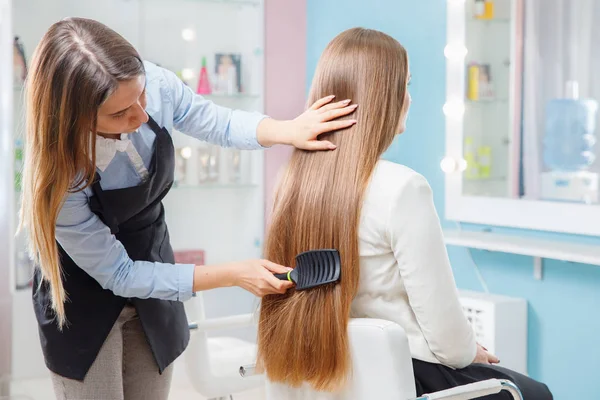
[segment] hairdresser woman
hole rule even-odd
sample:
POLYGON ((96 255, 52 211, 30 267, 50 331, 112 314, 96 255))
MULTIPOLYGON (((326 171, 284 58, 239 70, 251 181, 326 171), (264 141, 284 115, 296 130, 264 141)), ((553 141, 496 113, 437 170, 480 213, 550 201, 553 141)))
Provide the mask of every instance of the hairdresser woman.
POLYGON ((173 362, 185 349, 190 338, 182 301, 189 299, 195 291, 237 285, 259 296, 284 292, 290 285, 274 278, 271 272, 285 272, 286 268, 267 261, 248 261, 215 266, 175 265, 161 202, 172 186, 174 174, 174 150, 170 132, 175 129, 201 140, 242 149, 258 149, 276 144, 290 144, 306 150, 325 150, 334 148, 330 143, 317 141, 317 134, 349 126, 353 121, 326 122, 353 111, 343 103, 331 103, 331 98, 323 99, 293 121, 276 121, 263 116, 219 107, 196 95, 170 72, 149 63, 143 63, 135 49, 118 34, 96 21, 73 18, 58 22, 49 29, 36 49, 27 86, 27 156, 25 164, 22 222, 28 231, 32 255, 39 266, 34 277, 33 298, 44 356, 52 376, 57 399, 167 399, 173 362))

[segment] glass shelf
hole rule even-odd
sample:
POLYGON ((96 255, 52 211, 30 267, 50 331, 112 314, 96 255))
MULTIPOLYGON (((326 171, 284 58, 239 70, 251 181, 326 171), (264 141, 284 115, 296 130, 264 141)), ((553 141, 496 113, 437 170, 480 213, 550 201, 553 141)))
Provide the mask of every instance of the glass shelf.
POLYGON ((232 94, 220 93, 211 93, 213 94, 203 95, 202 96, 208 99, 257 99, 261 96, 257 94, 241 93, 232 94))
POLYGON ((478 183, 495 182, 503 182, 507 181, 508 178, 504 176, 492 176, 488 177, 484 177, 470 178, 465 177, 465 182, 474 182, 478 183))
POLYGON ((504 104, 508 103, 508 99, 502 98, 496 98, 494 99, 488 99, 472 100, 466 99, 465 102, 467 106, 472 106, 470 105, 478 106, 489 105, 500 104, 504 104))
POLYGON ((512 19, 508 18, 502 18, 482 19, 472 18, 471 21, 475 23, 490 24, 510 24, 512 19))
POLYGON ((260 6, 261 2, 256 0, 183 0, 181 1, 200 3, 218 3, 228 5, 234 5, 251 6, 256 7, 260 6))
POLYGON ((191 185, 187 184, 183 184, 179 185, 175 184, 173 185, 173 189, 178 190, 207 190, 230 189, 254 189, 260 186, 256 184, 245 184, 237 183, 239 184, 234 183, 230 184, 210 183, 205 184, 191 185))

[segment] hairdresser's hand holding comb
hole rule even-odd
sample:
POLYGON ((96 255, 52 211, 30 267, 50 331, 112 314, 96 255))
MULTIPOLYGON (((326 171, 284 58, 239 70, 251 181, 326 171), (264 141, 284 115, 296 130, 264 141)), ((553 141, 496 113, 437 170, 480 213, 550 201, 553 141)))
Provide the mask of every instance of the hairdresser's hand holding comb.
POLYGON ((294 285, 292 282, 279 280, 272 274, 277 273, 286 273, 291 269, 266 260, 252 260, 234 264, 235 273, 234 274, 234 285, 242 288, 250 292, 259 297, 262 297, 271 294, 283 294, 294 285))
POLYGON ((227 286, 238 286, 250 292, 259 297, 271 294, 283 294, 294 285, 292 282, 279 280, 272 274, 277 273, 286 273, 291 269, 266 260, 250 260, 217 265, 195 266, 193 292, 202 291, 227 286))
POLYGON ((351 119, 337 120, 339 118, 353 113, 358 105, 350 105, 351 99, 331 103, 335 96, 328 96, 317 101, 308 109, 294 120, 284 121, 279 121, 267 118, 262 120, 257 129, 257 138, 260 144, 267 147, 277 144, 293 145, 297 148, 305 150, 333 150, 337 147, 329 141, 317 139, 320 134, 347 128, 355 124, 356 120, 351 119))

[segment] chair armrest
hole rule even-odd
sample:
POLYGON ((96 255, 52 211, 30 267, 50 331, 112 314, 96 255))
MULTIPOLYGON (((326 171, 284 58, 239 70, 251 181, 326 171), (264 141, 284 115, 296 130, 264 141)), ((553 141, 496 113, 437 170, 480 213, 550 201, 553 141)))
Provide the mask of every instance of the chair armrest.
POLYGON ((209 319, 189 323, 189 330, 206 331, 236 328, 241 328, 255 325, 254 314, 247 313, 249 314, 243 314, 232 316, 209 319))
POLYGON ((510 392, 515 400, 523 400, 522 394, 516 385, 508 380, 491 379, 466 385, 460 386, 454 388, 425 395, 416 400, 466 400, 478 398, 484 396, 498 393, 503 390, 510 392))

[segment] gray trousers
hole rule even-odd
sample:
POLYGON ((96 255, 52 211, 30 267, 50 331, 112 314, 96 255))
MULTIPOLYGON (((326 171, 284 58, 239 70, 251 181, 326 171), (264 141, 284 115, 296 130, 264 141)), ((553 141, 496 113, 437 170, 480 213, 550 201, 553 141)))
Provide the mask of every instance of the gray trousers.
POLYGON ((160 375, 135 309, 132 305, 127 305, 123 310, 104 343, 96 359, 87 374, 83 382, 66 378, 53 373, 51 374, 55 393, 57 400, 166 400, 168 397, 173 369, 172 364, 160 375))

